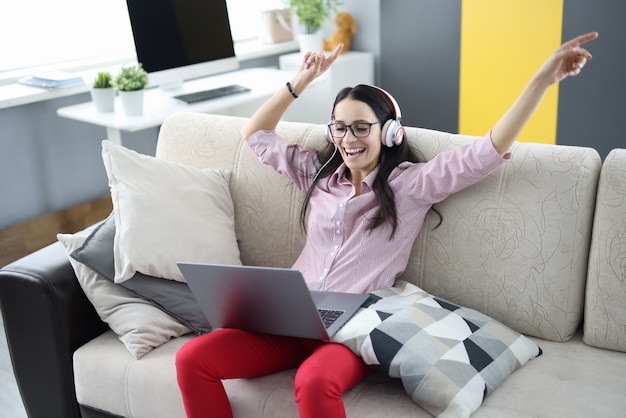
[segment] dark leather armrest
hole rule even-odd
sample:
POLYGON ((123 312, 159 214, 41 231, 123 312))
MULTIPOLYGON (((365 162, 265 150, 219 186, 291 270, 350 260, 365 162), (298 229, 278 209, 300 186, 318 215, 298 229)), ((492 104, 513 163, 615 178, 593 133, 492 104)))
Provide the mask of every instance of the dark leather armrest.
POLYGON ((9 350, 19 389, 29 417, 34 418, 42 417, 55 418, 81 417, 75 395, 72 360, 73 351, 109 328, 101 321, 79 285, 64 249, 59 243, 55 243, 6 266, 0 270, 0 304, 9 350))

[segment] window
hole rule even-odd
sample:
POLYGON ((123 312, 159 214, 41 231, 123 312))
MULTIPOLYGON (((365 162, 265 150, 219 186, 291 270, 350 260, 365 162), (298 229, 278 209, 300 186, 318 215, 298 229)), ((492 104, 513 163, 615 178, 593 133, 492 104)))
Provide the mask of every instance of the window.
MULTIPOLYGON (((134 59, 135 55, 131 29, 127 13, 125 0, 15 0, 4 2, 0 8, 0 57, 0 79, 14 79, 22 75, 48 70, 94 68, 117 64, 134 59)), ((227 0, 231 22, 231 29, 235 42, 258 38, 260 33, 260 13, 262 9, 283 8, 283 0, 227 0)))
POLYGON ((0 54, 3 58, 0 64, 0 72, 19 73, 25 71, 32 67, 47 66, 52 68, 73 67, 82 62, 129 58, 135 55, 130 25, 128 21, 125 0, 61 0, 52 2, 48 0, 22 0, 3 3, 0 18, 0 39, 12 41, 0 43, 0 54))
POLYGON ((235 42, 258 38, 261 30, 261 13, 263 10, 284 8, 283 0, 227 0, 227 4, 231 23, 231 31, 235 42))

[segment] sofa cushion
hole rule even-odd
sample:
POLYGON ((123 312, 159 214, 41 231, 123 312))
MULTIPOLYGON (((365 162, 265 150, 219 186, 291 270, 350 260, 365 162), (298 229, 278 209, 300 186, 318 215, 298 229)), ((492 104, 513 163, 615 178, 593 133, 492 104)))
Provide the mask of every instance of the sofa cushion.
POLYGON ((83 244, 87 236, 83 233, 72 234, 58 234, 57 238, 66 249, 69 259, 81 287, 103 321, 107 323, 134 358, 139 359, 154 348, 159 346, 173 338, 189 333, 191 330, 161 310, 144 300, 137 297, 127 290, 104 279, 86 266, 69 256, 75 250, 83 244))
POLYGON ((591 245, 586 293, 584 332, 584 341, 593 346, 626 352, 626 280, 626 224, 624 220, 624 206, 626 202, 626 149, 615 149, 610 152, 604 160, 599 182, 591 245))
POLYGON ((411 283, 399 281, 394 287, 371 292, 367 307, 363 308, 333 337, 333 341, 346 345, 368 364, 373 365, 390 376, 401 378, 405 389, 413 400, 435 416, 468 417, 479 408, 485 397, 495 390, 508 376, 531 359, 542 353, 533 341, 475 310, 464 308, 429 294, 411 283))
MULTIPOLYGON (((131 278, 121 283, 117 284, 132 292, 137 296, 153 303, 164 311, 184 324, 198 334, 202 334, 210 331, 211 327, 186 283, 152 277, 138 272, 131 278)), ((87 266, 104 278, 114 283, 115 268, 114 263, 114 251, 115 221, 114 214, 112 214, 92 231, 81 246, 71 253, 71 257, 87 266)))
MULTIPOLYGON (((626 407, 626 381, 620 371, 626 367, 626 356, 622 353, 590 347, 582 342, 578 333, 571 341, 564 343, 540 341, 544 354, 513 373, 485 402, 471 418, 514 418, 547 417, 586 418, 592 417, 621 418, 626 407)), ((176 380, 175 353, 192 335, 188 335, 174 339, 155 349, 138 361, 132 357, 112 332, 108 331, 78 349, 74 354, 74 370, 77 400, 82 404, 130 418, 149 417, 186 418, 176 380)), ((293 393, 295 369, 251 379, 234 379, 223 381, 236 418, 298 418, 298 413, 293 393)), ((402 387, 400 379, 392 379, 379 373, 375 373, 342 396, 348 417, 390 417, 433 418, 409 398, 402 387)))
POLYGON ((129 279, 137 272, 152 276, 185 282, 176 264, 180 261, 231 264, 241 264, 234 229, 234 211, 229 188, 229 171, 221 169, 198 169, 140 154, 106 140, 102 144, 102 155, 109 182, 115 216, 116 229, 114 243, 115 281, 119 283, 129 279))
MULTIPOLYGON (((588 148, 517 142, 513 147, 511 161, 477 184, 453 195, 437 206, 443 218, 442 224, 434 229, 437 218, 429 219, 417 239, 404 278, 413 282, 425 290, 461 305, 485 313, 521 333, 555 341, 567 341, 578 331, 583 317, 586 276, 596 189, 601 163, 598 151, 588 148)), ((466 136, 454 135, 422 129, 407 129, 407 137, 425 159, 472 139, 466 136)))
MULTIPOLYGON (((258 158, 240 137, 240 130, 248 119, 186 112, 179 112, 167 118, 160 130, 156 153, 156 157, 202 169, 208 167, 222 168, 231 172, 230 189, 235 208, 236 234, 241 252, 241 261, 247 265, 283 267, 291 267, 304 246, 305 236, 298 222, 302 195, 289 180, 278 174, 270 167, 258 162, 258 158)), ((285 125, 289 130, 287 137, 296 139, 306 134, 307 146, 313 147, 327 144, 324 138, 324 126, 304 124, 285 125)))
MULTIPOLYGON (((79 403, 128 418, 151 417, 186 418, 179 389, 176 382, 175 355, 179 348, 190 339, 190 335, 174 339, 152 351, 138 361, 131 357, 111 332, 106 332, 79 348, 74 354, 74 366, 77 398, 79 403), (108 362, 98 361, 105 356, 108 362)), ((294 386, 295 368, 251 379, 228 379, 223 382, 233 410, 234 418, 298 418, 298 412, 293 390, 294 386)), ((381 416, 423 418, 432 418, 410 399, 402 389, 401 381, 378 374, 373 374, 343 396, 348 417, 381 416)))

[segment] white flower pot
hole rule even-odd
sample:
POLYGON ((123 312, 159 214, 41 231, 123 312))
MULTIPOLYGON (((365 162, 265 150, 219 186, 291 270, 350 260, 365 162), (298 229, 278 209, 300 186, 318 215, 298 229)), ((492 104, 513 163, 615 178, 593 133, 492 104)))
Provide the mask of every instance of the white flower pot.
POLYGON ((138 90, 134 91, 120 91, 119 94, 123 110, 126 115, 130 116, 139 115, 143 115, 143 106, 144 90, 138 90))
POLYGON ((91 88, 91 97, 97 112, 105 113, 114 111, 115 94, 115 90, 112 87, 108 88, 91 88))
POLYGON ((309 34, 301 33, 298 38, 300 47, 301 54, 304 54, 309 51, 314 52, 319 52, 323 51, 323 35, 321 30, 313 34, 309 34))

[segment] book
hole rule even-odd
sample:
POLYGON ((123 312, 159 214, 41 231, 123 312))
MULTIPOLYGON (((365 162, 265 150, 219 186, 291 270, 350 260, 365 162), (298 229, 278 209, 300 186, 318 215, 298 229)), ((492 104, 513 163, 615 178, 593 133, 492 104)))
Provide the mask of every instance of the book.
POLYGON ((26 85, 51 89, 74 86, 84 83, 84 80, 82 76, 73 73, 62 71, 55 71, 44 73, 31 75, 26 77, 20 78, 18 82, 26 85))

